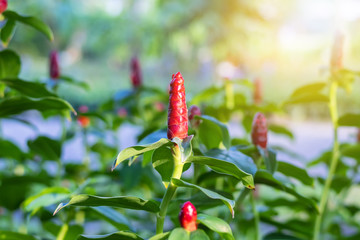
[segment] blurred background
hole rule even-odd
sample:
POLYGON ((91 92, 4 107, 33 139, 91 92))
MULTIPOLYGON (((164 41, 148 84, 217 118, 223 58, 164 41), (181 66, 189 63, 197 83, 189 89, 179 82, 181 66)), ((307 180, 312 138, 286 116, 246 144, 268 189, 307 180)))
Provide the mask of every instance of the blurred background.
MULTIPOLYGON (((325 73, 329 65, 330 54, 335 32, 339 30, 345 33, 345 45, 344 64, 346 68, 359 69, 357 60, 360 56, 360 2, 356 0, 294 0, 290 1, 276 0, 241 1, 237 0, 218 1, 214 0, 181 1, 149 0, 76 0, 34 0, 30 1, 10 0, 8 9, 15 9, 22 14, 36 15, 50 25, 55 34, 55 41, 50 43, 40 34, 25 26, 18 26, 22 30, 17 32, 9 47, 22 53, 22 75, 29 79, 48 75, 48 55, 51 49, 57 49, 60 54, 62 72, 90 85, 90 92, 64 85, 60 90, 60 95, 76 104, 87 104, 104 102, 118 90, 131 87, 129 76, 129 61, 133 55, 137 55, 141 61, 145 85, 154 85, 166 89, 172 73, 181 71, 185 79, 187 91, 190 96, 195 94, 207 86, 222 81, 224 77, 231 78, 247 78, 251 80, 257 77, 262 78, 265 101, 278 102, 285 100, 294 89, 309 82, 326 80, 325 73)), ((359 94, 343 94, 342 103, 344 111, 359 107, 360 99, 359 94)), ((358 81, 353 92, 359 92, 358 81)))

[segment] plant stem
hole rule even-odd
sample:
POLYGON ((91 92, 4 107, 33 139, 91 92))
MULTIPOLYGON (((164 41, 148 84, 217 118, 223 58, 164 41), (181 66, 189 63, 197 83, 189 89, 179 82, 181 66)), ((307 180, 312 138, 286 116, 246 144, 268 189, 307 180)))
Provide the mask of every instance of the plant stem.
POLYGON ((61 228, 57 236, 56 240, 61 240, 65 239, 65 237, 69 227, 67 223, 64 223, 61 228))
POLYGON ((261 238, 261 237, 259 225, 260 220, 259 218, 259 214, 256 208, 256 204, 254 196, 254 192, 253 191, 250 195, 250 199, 252 207, 253 215, 254 215, 255 231, 255 238, 253 239, 260 240, 261 238))
MULTIPOLYGON (((166 214, 168 206, 176 191, 177 187, 178 186, 176 186, 170 182, 160 205, 160 212, 158 213, 156 227, 156 234, 162 233, 166 214)), ((172 148, 173 154, 174 166, 174 170, 171 178, 175 178, 180 179, 182 174, 183 166, 183 164, 181 160, 181 155, 180 148, 176 145, 172 148)))
POLYGON ((226 102, 226 107, 231 110, 232 109, 234 108, 234 97, 233 84, 231 80, 225 80, 225 86, 226 102))
POLYGON ((330 94, 329 108, 332 120, 334 131, 334 139, 332 155, 329 172, 325 182, 325 185, 321 197, 319 209, 319 213, 316 217, 315 225, 313 235, 313 240, 318 240, 320 236, 322 222, 328 199, 331 185, 336 169, 338 163, 340 152, 339 154, 338 131, 338 125, 337 120, 338 122, 337 101, 337 92, 338 84, 336 81, 332 81, 330 88, 330 94))

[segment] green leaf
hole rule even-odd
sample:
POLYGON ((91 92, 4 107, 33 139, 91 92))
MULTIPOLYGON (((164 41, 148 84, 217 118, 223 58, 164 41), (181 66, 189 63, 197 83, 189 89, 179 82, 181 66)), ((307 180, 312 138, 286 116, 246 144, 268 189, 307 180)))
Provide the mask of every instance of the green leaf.
POLYGON ((29 212, 37 209, 41 207, 46 207, 59 202, 69 197, 70 196, 70 192, 67 188, 61 187, 49 187, 51 188, 46 188, 44 189, 39 193, 28 198, 24 201, 23 206, 24 210, 29 212))
POLYGON ((264 160, 267 171, 272 174, 277 170, 278 165, 276 157, 276 152, 269 148, 267 149, 263 149, 259 147, 259 151, 262 156, 264 160))
POLYGON ((198 229, 198 230, 191 232, 191 234, 190 239, 193 240, 210 240, 210 239, 206 233, 201 229, 198 229))
POLYGON ((31 151, 35 154, 41 156, 43 160, 59 160, 61 156, 61 142, 47 137, 45 136, 40 136, 36 138, 36 139, 28 141, 28 146, 31 151))
POLYGON ((25 159, 25 155, 15 144, 11 142, 6 140, 0 139, 0 158, 14 159, 15 160, 21 161, 25 159))
POLYGON ((127 232, 122 231, 118 232, 104 235, 82 235, 78 238, 76 239, 81 240, 91 239, 108 240, 143 240, 143 238, 142 238, 136 234, 131 232, 127 232))
POLYGON ((162 146, 161 148, 155 149, 152 155, 152 164, 154 168, 161 176, 163 182, 168 183, 170 182, 172 174, 174 167, 174 163, 171 149, 170 148, 166 146, 162 146))
POLYGON ((44 84, 32 82, 25 81, 20 79, 14 79, 6 78, 0 80, 0 83, 3 83, 9 87, 29 97, 35 98, 50 97, 55 97, 57 96, 53 93, 49 92, 46 88, 44 84))
POLYGON ((47 25, 37 18, 35 17, 26 16, 22 16, 12 11, 8 10, 2 13, 4 17, 8 19, 13 21, 17 21, 32 27, 36 29, 42 33, 51 41, 54 39, 53 34, 51 30, 47 25))
POLYGON ((315 102, 328 102, 328 97, 320 93, 326 86, 326 83, 322 82, 317 82, 319 83, 314 83, 303 86, 295 90, 288 100, 284 103, 287 104, 297 104, 315 102))
POLYGON ((341 126, 359 127, 360 127, 360 114, 346 113, 348 114, 345 114, 338 119, 338 125, 341 126))
POLYGON ((318 208, 315 202, 311 199, 305 197, 296 192, 295 190, 286 186, 276 179, 269 173, 265 171, 261 170, 257 171, 257 172, 255 176, 255 183, 258 184, 264 184, 270 186, 274 188, 288 193, 292 195, 300 200, 308 207, 312 209, 317 212, 318 212, 318 208))
POLYGON ((227 148, 231 147, 230 146, 230 138, 228 130, 225 124, 221 123, 221 122, 214 118, 209 116, 204 115, 202 116, 195 116, 196 119, 201 119, 202 121, 199 127, 199 137, 201 141, 207 148, 208 149, 217 148, 221 147, 221 144, 227 148))
POLYGON ((129 225, 130 227, 130 224, 128 220, 120 213, 114 209, 106 206, 101 206, 97 207, 94 207, 90 208, 90 209, 103 219, 111 224, 117 228, 117 230, 130 230, 129 225))
POLYGON ((83 82, 77 81, 72 78, 68 76, 61 75, 59 78, 60 79, 63 81, 76 86, 80 87, 85 90, 90 90, 90 89, 89 85, 85 82, 83 82))
POLYGON ((274 232, 276 233, 271 233, 266 235, 264 238, 264 240, 301 240, 301 239, 296 237, 285 234, 278 232, 280 233, 274 232))
POLYGON ((326 86, 327 84, 324 82, 316 82, 318 83, 313 83, 306 85, 302 86, 295 90, 291 96, 294 97, 299 96, 306 95, 310 93, 314 93, 322 91, 326 86))
POLYGON ((182 140, 176 137, 171 141, 175 143, 179 146, 181 154, 181 161, 184 163, 192 154, 192 144, 191 142, 193 138, 193 135, 190 135, 183 139, 182 140))
MULTIPOLYGON (((239 158, 225 157, 227 156, 219 156, 222 158, 217 158, 205 156, 194 156, 190 157, 187 161, 189 163, 201 164, 209 166, 212 169, 217 172, 233 176, 243 182, 243 183, 247 188, 254 189, 254 181, 252 173, 254 173, 254 168, 256 172, 256 165, 253 163, 251 163, 247 156, 242 154, 239 152, 240 155, 234 154, 231 156, 239 156, 239 158), (241 168, 245 166, 251 173, 246 172, 241 168)), ((214 155, 217 156, 219 155, 214 155)))
POLYGON ((155 213, 159 211, 159 203, 153 200, 144 200, 140 198, 123 196, 117 197, 101 197, 89 195, 81 194, 82 195, 77 195, 71 198, 69 202, 65 204, 61 203, 59 205, 54 212, 54 215, 63 208, 71 205, 74 206, 86 206, 88 207, 107 206, 125 208, 127 209, 142 210, 155 213))
MULTIPOLYGON (((113 170, 123 161, 129 158, 135 157, 146 152, 159 148, 162 146, 166 145, 170 145, 171 141, 167 139, 163 138, 158 141, 154 143, 145 145, 142 145, 130 147, 123 150, 118 154, 117 158, 114 163, 112 169, 113 170)), ((129 165, 131 165, 132 161, 129 161, 129 165)))
POLYGON ((304 184, 309 186, 313 186, 314 185, 314 181, 308 174, 305 170, 296 166, 286 162, 278 161, 278 166, 277 171, 285 175, 285 176, 292 177, 298 180, 304 184))
POLYGON ((229 209, 232 215, 232 217, 234 217, 234 213, 235 201, 227 198, 215 192, 201 187, 187 182, 180 179, 172 178, 172 183, 176 186, 181 187, 194 188, 199 190, 209 197, 210 198, 214 199, 218 199, 222 201, 229 209))
POLYGON ((170 234, 170 232, 165 232, 167 233, 163 233, 157 234, 154 236, 148 239, 151 240, 167 240, 170 234))
POLYGON ((204 101, 212 100, 216 94, 220 93, 223 89, 218 87, 213 86, 213 87, 208 88, 204 90, 192 98, 191 103, 191 105, 200 105, 201 102, 206 102, 204 101))
POLYGON ((169 235, 169 240, 190 240, 190 232, 189 232, 182 228, 174 228, 176 229, 172 230, 170 236, 169 235))
POLYGON ((82 226, 74 224, 68 225, 66 224, 58 225, 50 221, 47 221, 42 223, 43 228, 50 233, 55 237, 57 237, 61 231, 62 237, 63 235, 63 240, 71 240, 76 239, 79 235, 83 233, 84 230, 82 226))
POLYGON ((64 114, 64 111, 73 111, 76 115, 76 113, 72 106, 66 101, 56 97, 47 97, 39 99, 33 100, 29 98, 25 97, 13 97, 0 101, 0 117, 6 117, 12 115, 18 114, 28 110, 37 110, 41 112, 55 111, 51 114, 53 115, 60 114, 64 114))
POLYGON ((15 21, 11 20, 7 20, 6 24, 5 25, 1 30, 1 40, 5 46, 7 46, 11 38, 15 28, 15 21))
POLYGON ((222 239, 229 240, 235 240, 235 239, 232 234, 232 231, 228 223, 223 220, 219 218, 203 214, 198 214, 197 221, 198 222, 203 225, 204 225, 211 230, 218 233, 222 238, 222 239))
POLYGON ((280 125, 270 124, 268 127, 269 130, 274 133, 286 136, 288 137, 292 140, 294 140, 294 136, 292 132, 288 129, 283 126, 280 125))
POLYGON ((352 144, 354 145, 349 145, 341 149, 341 154, 346 157, 354 158, 355 159, 360 160, 360 144, 352 144))
POLYGON ((36 238, 30 235, 23 234, 15 232, 7 231, 0 230, 0 239, 9 240, 36 240, 36 238))
POLYGON ((13 51, 9 50, 5 49, 7 50, 0 51, 0 79, 7 78, 15 78, 19 75, 20 71, 21 65, 20 57, 13 51))

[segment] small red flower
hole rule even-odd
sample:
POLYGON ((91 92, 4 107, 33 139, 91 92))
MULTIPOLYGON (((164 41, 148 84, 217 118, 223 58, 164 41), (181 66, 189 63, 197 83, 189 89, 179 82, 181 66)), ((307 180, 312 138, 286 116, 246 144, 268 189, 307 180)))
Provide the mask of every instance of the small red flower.
POLYGON ((0 0, 0 14, 4 12, 7 8, 8 2, 7 4, 7 0, 0 0))
POLYGON ((169 98, 168 115, 168 126, 167 135, 170 140, 176 137, 183 139, 188 136, 188 113, 186 104, 185 93, 184 80, 180 72, 172 75, 172 80, 170 84, 169 98))
POLYGON ((255 116, 252 125, 252 133, 251 131, 252 142, 254 145, 259 146, 262 148, 266 149, 267 145, 267 130, 268 132, 266 120, 265 116, 262 113, 258 112, 255 116))
MULTIPOLYGON (((88 128, 86 127, 90 126, 90 118, 87 116, 82 115, 78 116, 77 120, 80 125, 84 128, 88 128)), ((79 107, 79 111, 80 113, 84 113, 88 112, 88 107, 85 105, 83 105, 79 107)))
POLYGON ((137 58, 135 57, 134 56, 131 60, 130 66, 131 68, 131 79, 133 87, 136 88, 140 87, 142 84, 142 77, 141 73, 140 64, 137 58))
POLYGON ((189 115, 188 117, 190 122, 192 126, 192 127, 197 128, 200 124, 201 120, 197 119, 194 119, 195 116, 201 116, 201 111, 199 107, 195 105, 192 105, 189 109, 189 115))
POLYGON ((127 116, 127 112, 126 108, 122 108, 118 109, 117 113, 120 118, 125 118, 127 116))
POLYGON ((161 112, 165 110, 165 105, 161 102, 157 102, 159 101, 155 102, 154 107, 155 105, 155 109, 159 112, 161 112))
POLYGON ((58 79, 60 75, 60 72, 58 59, 58 55, 56 51, 52 51, 50 54, 50 62, 49 66, 50 76, 52 79, 58 79))
POLYGON ((254 88, 253 99, 255 104, 261 104, 262 102, 262 83, 260 78, 255 78, 254 83, 254 88))
POLYGON ((196 209, 192 203, 188 201, 189 202, 185 202, 182 207, 179 216, 179 220, 182 227, 186 230, 191 232, 197 230, 197 222, 196 224, 197 217, 197 213, 196 209))

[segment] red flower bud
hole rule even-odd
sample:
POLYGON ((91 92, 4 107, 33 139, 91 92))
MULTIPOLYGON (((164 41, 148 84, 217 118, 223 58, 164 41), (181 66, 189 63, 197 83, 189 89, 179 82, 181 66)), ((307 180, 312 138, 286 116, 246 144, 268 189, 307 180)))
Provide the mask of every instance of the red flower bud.
POLYGON ((267 128, 266 119, 264 115, 262 113, 258 112, 255 116, 252 125, 252 133, 251 131, 252 142, 254 145, 259 146, 262 148, 266 149, 267 145, 267 128))
POLYGON ((122 108, 118 109, 117 113, 120 118, 125 118, 127 116, 127 112, 126 108, 122 108))
POLYGON ((196 209, 192 203, 188 201, 189 202, 185 202, 182 207, 179 216, 179 220, 182 227, 186 230, 191 232, 197 230, 197 222, 196 224, 197 217, 197 213, 196 209))
MULTIPOLYGON (((77 120, 80 125, 84 128, 87 128, 90 124, 90 118, 87 116, 79 115, 81 116, 78 116, 77 120)), ((80 113, 84 113, 88 112, 88 107, 85 105, 83 105, 79 107, 79 111, 80 113)))
POLYGON ((8 5, 7 0, 0 0, 0 14, 6 10, 7 8, 7 3, 8 5))
POLYGON ((142 78, 140 66, 138 59, 135 57, 134 56, 131 60, 130 66, 131 68, 131 79, 133 87, 136 88, 140 87, 142 83, 142 78))
POLYGON ((253 99, 255 104, 261 104, 262 102, 262 83, 260 78, 255 78, 254 83, 254 89, 253 98, 255 99, 253 99))
POLYGON ((50 64, 49 68, 50 72, 50 76, 52 79, 56 79, 59 78, 60 74, 58 59, 58 55, 56 51, 52 51, 50 54, 50 64))
POLYGON ((196 116, 201 116, 201 112, 199 107, 195 105, 192 105, 189 109, 189 115, 188 117, 191 124, 194 128, 197 128, 199 125, 201 121, 202 120, 196 119, 193 118, 196 116))
POLYGON ((168 126, 167 135, 170 140, 176 137, 183 139, 188 136, 188 113, 186 104, 185 93, 184 80, 179 71, 177 74, 172 74, 172 80, 170 84, 169 98, 168 117, 168 126))
POLYGON ((344 41, 345 37, 344 34, 338 31, 335 36, 335 38, 332 50, 331 57, 330 66, 331 64, 331 70, 334 71, 341 69, 343 66, 343 55, 344 49, 343 51, 344 45, 344 41))

